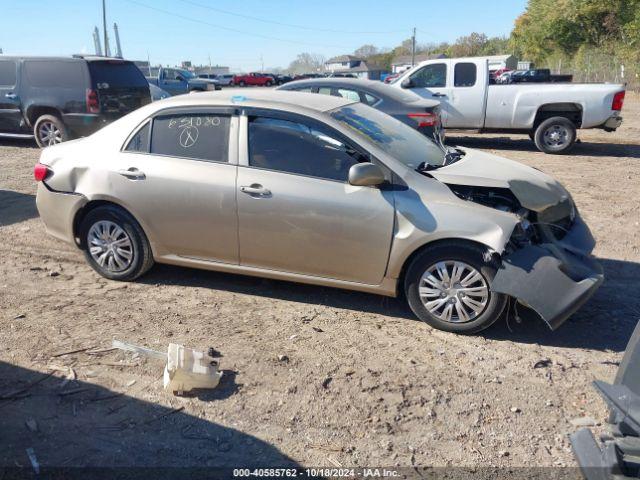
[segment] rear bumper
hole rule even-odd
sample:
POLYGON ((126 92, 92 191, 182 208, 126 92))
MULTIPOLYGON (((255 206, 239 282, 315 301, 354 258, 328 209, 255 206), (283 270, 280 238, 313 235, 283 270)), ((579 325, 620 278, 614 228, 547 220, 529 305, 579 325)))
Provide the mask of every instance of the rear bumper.
POLYGON ((73 137, 81 137, 90 135, 112 122, 115 118, 111 119, 103 115, 84 113, 73 113, 71 114, 63 114, 63 121, 73 137))
POLYGON ((607 119, 607 120, 602 126, 603 129, 607 131, 613 131, 620 127, 622 123, 623 119, 620 115, 614 115, 607 119))
POLYGON ((604 280, 602 267, 590 254, 595 243, 588 228, 580 218, 576 217, 574 225, 562 240, 547 244, 530 245, 505 256, 500 269, 493 280, 492 291, 512 296, 535 311, 554 330, 583 305, 597 290, 604 280))
POLYGON ((44 224, 47 232, 53 236, 61 240, 71 244, 75 244, 73 228, 73 224, 76 213, 87 203, 87 199, 82 195, 78 194, 57 192, 50 189, 41 181, 37 186, 36 204, 40 217, 44 224))

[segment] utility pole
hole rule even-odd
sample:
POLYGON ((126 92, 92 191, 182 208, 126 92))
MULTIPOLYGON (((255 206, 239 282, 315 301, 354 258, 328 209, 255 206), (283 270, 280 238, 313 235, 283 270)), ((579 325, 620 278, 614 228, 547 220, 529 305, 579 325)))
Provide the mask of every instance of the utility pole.
POLYGON ((412 43, 412 64, 411 62, 412 67, 415 66, 415 62, 416 44, 416 29, 414 26, 413 30, 412 43))
POLYGON ((104 45, 105 55, 110 57, 110 50, 108 44, 108 35, 107 31, 106 14, 106 0, 102 0, 103 16, 103 25, 104 45))
POLYGON ((265 72, 264 71, 264 62, 262 53, 260 58, 261 62, 261 73, 265 72))

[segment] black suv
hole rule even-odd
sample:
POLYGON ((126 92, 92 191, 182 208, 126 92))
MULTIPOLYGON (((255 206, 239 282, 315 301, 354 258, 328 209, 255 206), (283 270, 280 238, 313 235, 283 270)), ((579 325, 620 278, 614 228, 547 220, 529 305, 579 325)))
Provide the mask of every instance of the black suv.
POLYGON ((34 138, 40 147, 52 145, 76 137, 89 135, 110 122, 138 108, 151 102, 149 85, 143 74, 133 62, 114 58, 81 56, 65 57, 16 57, 0 55, 0 137, 34 138))

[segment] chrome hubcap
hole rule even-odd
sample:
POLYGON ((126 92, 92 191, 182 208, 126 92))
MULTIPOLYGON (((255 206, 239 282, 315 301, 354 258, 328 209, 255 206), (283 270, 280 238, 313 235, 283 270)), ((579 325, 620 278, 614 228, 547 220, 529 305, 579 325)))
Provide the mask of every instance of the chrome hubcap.
POLYGON ((569 133, 568 129, 560 125, 551 125, 544 133, 544 141, 547 146, 552 147, 560 147, 564 145, 568 142, 569 133))
POLYGON ((93 259, 102 267, 114 272, 118 272, 126 270, 131 264, 133 259, 133 246, 131 240, 126 231, 115 223, 110 221, 99 221, 92 225, 88 233, 88 241, 89 251, 93 259))
POLYGON ((471 321, 480 315, 485 309, 489 300, 489 291, 487 282, 480 272, 473 267, 463 262, 457 261, 443 261, 430 266, 421 277, 419 285, 419 296, 426 309, 433 315, 443 321, 455 323, 463 323, 471 321))
POLYGON ((56 125, 51 122, 44 122, 39 126, 38 133, 39 138, 43 144, 49 146, 63 142, 62 141, 62 134, 60 130, 56 125))

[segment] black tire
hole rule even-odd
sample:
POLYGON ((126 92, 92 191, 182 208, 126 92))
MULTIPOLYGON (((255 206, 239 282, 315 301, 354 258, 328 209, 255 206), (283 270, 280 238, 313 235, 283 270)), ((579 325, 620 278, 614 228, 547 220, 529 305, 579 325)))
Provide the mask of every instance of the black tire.
POLYGON ((575 124, 565 117, 552 117, 539 124, 535 131, 534 140, 537 148, 544 153, 555 154, 560 154, 568 152, 575 142, 577 137, 576 127, 575 124), (558 140, 555 142, 553 135, 558 134, 558 140))
POLYGON ((238 85, 241 87, 245 87, 246 85, 247 84, 243 81, 240 81, 238 85))
MULTIPOLYGON (((437 329, 455 333, 468 334, 476 333, 489 327, 498 320, 505 308, 507 301, 507 295, 491 292, 491 283, 497 271, 499 265, 495 259, 486 260, 487 251, 479 246, 464 242, 451 241, 426 248, 413 259, 407 269, 404 281, 405 296, 410 307, 419 319, 437 329), (488 290, 488 298, 483 310, 474 317, 467 321, 457 322, 442 320, 428 310, 420 298, 419 289, 421 278, 428 269, 438 263, 449 261, 461 262, 474 268, 482 277, 488 290)), ((462 302, 459 298, 455 298, 457 302, 462 302)))
POLYGON ((136 220, 127 212, 119 207, 110 205, 98 207, 88 213, 82 221, 79 231, 85 257, 90 266, 103 277, 113 280, 126 281, 132 281, 144 274, 154 265, 154 259, 146 235, 136 220), (116 271, 100 264, 93 256, 90 250, 89 234, 93 226, 100 222, 108 222, 116 225, 125 232, 131 242, 128 251, 132 253, 130 262, 127 266, 116 271))
POLYGON ((67 141, 69 138, 68 130, 62 121, 55 115, 46 114, 39 117, 34 124, 33 129, 35 139, 38 146, 42 148, 67 141))
POLYGON ((272 82, 271 81, 267 81, 265 84, 266 87, 270 87, 272 86, 272 82))

